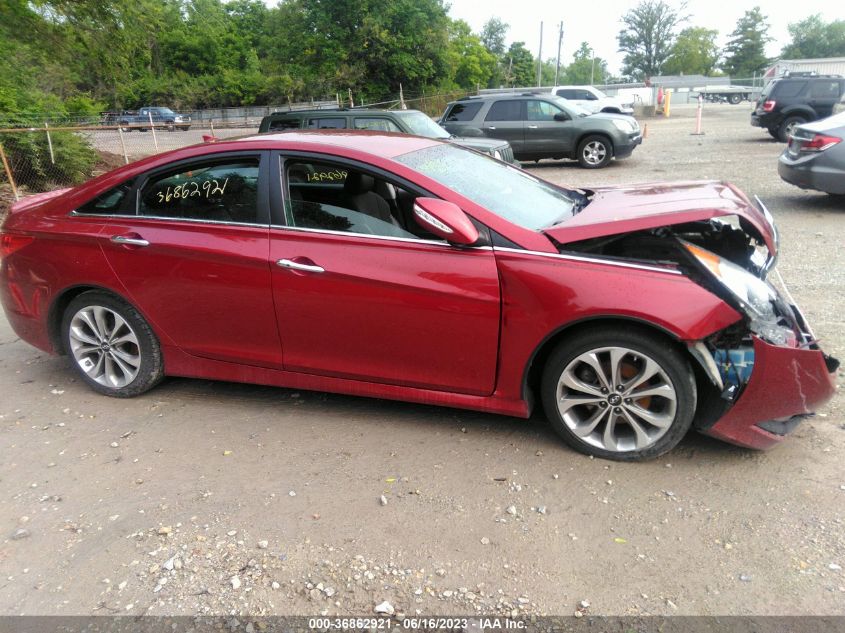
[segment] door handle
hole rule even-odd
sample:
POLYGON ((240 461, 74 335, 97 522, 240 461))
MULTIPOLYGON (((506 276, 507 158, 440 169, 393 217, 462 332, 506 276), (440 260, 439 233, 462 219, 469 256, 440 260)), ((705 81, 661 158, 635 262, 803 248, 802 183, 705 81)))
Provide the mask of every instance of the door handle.
POLYGON ((130 245, 144 247, 149 246, 149 241, 141 238, 133 238, 119 235, 115 235, 110 238, 110 241, 117 244, 130 245))
POLYGON ((494 126, 488 126, 487 129, 492 130, 496 130, 496 127, 494 126))
POLYGON ((528 125, 527 127, 530 129, 536 129, 539 127, 536 125, 528 125))
POLYGON ((322 273, 326 270, 320 266, 311 264, 303 264, 287 259, 281 259, 276 262, 279 267, 295 270, 316 273, 322 273))

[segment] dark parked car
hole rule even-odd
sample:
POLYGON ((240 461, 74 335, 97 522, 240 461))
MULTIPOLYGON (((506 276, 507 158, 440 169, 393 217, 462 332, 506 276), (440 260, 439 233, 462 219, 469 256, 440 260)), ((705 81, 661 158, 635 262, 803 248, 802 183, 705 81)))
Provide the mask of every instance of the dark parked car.
POLYGON ((792 130, 796 126, 830 116, 835 105, 845 93, 845 79, 838 75, 820 75, 813 73, 793 73, 772 81, 763 89, 751 115, 751 125, 766 128, 771 136, 782 142, 787 142, 792 130))
POLYGON ((520 169, 450 143, 408 135, 326 130, 267 134, 183 148, 119 168, 75 188, 29 197, 13 204, 0 233, 0 301, 16 334, 41 350, 68 355, 74 372, 95 391, 109 396, 132 397, 153 388, 166 375, 247 382, 459 407, 527 418, 540 400, 555 432, 579 451, 617 460, 646 459, 672 449, 691 428, 742 446, 765 448, 778 443, 805 417, 834 394, 837 361, 824 355, 803 316, 776 280, 777 233, 767 209, 724 182, 687 182, 573 190, 558 187, 520 169))
POLYGON ((127 132, 132 130, 147 131, 151 129, 150 123, 157 127, 163 127, 172 132, 177 129, 185 131, 189 130, 191 126, 191 116, 176 113, 168 107, 142 107, 137 112, 127 111, 117 118, 123 132, 127 132))
POLYGON ((546 158, 578 160, 581 166, 587 168, 602 168, 614 158, 627 158, 642 141, 641 130, 636 120, 631 116, 607 113, 591 113, 576 105, 556 96, 526 93, 518 95, 488 95, 462 98, 448 104, 440 121, 444 128, 454 134, 462 136, 480 135, 509 141, 517 160, 538 160, 546 158))
POLYGON ((820 191, 835 195, 845 195, 845 136, 845 111, 823 120, 805 124, 794 128, 788 146, 779 158, 778 172, 782 179, 801 188, 820 191))
POLYGON ((504 141, 481 137, 467 138, 452 135, 422 112, 415 110, 380 110, 359 108, 361 109, 329 109, 277 112, 263 118, 259 128, 260 133, 293 129, 358 129, 411 134, 430 138, 447 140, 491 156, 509 163, 516 163, 510 144, 504 141))

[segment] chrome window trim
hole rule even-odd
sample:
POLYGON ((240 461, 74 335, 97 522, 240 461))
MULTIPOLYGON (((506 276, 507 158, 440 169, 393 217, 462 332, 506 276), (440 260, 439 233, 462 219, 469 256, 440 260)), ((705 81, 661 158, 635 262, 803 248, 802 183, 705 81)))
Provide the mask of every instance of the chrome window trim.
POLYGON ((641 270, 664 273, 683 276, 683 272, 676 269, 613 260, 607 259, 575 255, 542 252, 536 251, 503 247, 494 247, 495 251, 507 252, 521 254, 526 254, 565 260, 599 264, 641 270))
POLYGON ((142 220, 147 219, 152 220, 167 221, 175 223, 189 223, 248 227, 259 228, 269 228, 269 224, 261 223, 251 223, 204 219, 194 218, 177 218, 165 216, 159 216, 127 214, 88 214, 79 212, 75 210, 70 213, 70 217, 79 217, 110 218, 142 220))
MULTIPOLYGON (((419 238, 407 238, 392 236, 385 236, 359 233, 347 231, 341 231, 290 226, 286 225, 272 224, 270 229, 275 229, 342 236, 351 236, 384 241, 393 241, 431 245, 453 248, 458 248, 447 242, 442 240, 427 240, 419 238)), ((459 247, 463 249, 466 248, 473 250, 493 250, 493 246, 484 246, 470 247, 459 247)))

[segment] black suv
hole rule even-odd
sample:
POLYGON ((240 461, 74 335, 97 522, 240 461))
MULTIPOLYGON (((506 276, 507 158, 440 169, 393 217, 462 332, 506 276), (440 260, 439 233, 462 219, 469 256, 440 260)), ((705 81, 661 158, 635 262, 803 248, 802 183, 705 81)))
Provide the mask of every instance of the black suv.
POLYGON ((551 95, 524 93, 465 97, 448 104, 440 122, 448 131, 461 136, 483 136, 509 141, 517 160, 564 159, 576 159, 584 168, 598 168, 606 166, 613 158, 627 158, 642 141, 642 134, 638 123, 632 116, 607 113, 591 113, 564 99, 551 95))
POLYGON ((770 82, 763 90, 751 115, 751 125, 766 128, 771 136, 785 143, 795 126, 831 116, 834 106, 845 92, 845 79, 838 75, 821 75, 814 73, 791 73, 770 82))
POLYGON ((441 127, 425 114, 416 110, 381 110, 361 108, 357 109, 333 109, 303 110, 273 113, 263 118, 259 128, 259 133, 299 129, 356 129, 403 133, 452 141, 459 145, 484 153, 509 163, 516 163, 511 147, 506 141, 478 138, 460 138, 452 135, 441 127))

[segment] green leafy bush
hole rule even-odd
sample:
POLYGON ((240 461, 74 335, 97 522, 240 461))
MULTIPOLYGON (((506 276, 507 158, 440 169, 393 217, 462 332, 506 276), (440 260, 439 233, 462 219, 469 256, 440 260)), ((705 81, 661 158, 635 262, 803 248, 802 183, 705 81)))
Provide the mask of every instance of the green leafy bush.
POLYGON ((0 134, 0 139, 18 186, 25 186, 34 191, 46 191, 56 186, 78 184, 91 177, 92 170, 98 159, 98 155, 84 138, 70 132, 55 132, 51 134, 55 163, 51 159, 46 133, 40 131, 20 132, 0 134))

